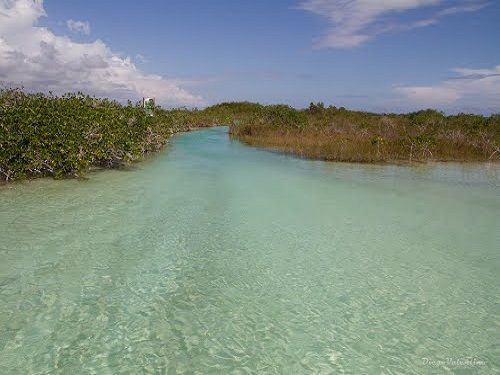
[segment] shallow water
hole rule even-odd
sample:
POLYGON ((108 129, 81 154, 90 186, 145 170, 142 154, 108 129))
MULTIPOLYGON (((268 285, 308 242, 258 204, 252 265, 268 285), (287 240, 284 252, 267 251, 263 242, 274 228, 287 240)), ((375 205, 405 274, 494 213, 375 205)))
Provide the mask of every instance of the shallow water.
POLYGON ((224 127, 176 135, 166 151, 130 170, 97 172, 85 181, 40 180, 0 187, 0 374, 235 373, 325 374, 330 373, 418 374, 429 373, 499 373, 500 362, 499 256, 500 168, 493 166, 436 165, 413 167, 342 164, 302 160, 245 146, 228 138, 224 127))

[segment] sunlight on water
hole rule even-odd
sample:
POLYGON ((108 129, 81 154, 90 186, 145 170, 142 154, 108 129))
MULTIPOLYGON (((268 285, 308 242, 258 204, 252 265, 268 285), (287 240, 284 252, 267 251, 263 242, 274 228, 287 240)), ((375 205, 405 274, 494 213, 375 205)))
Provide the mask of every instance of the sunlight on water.
POLYGON ((499 370, 500 314, 499 256, 500 170, 494 166, 437 165, 414 167, 360 165, 308 161, 247 147, 227 138, 226 127, 177 135, 165 152, 129 170, 98 172, 85 181, 40 180, 0 187, 0 374, 235 373, 272 373, 289 374, 332 373, 417 374, 451 372, 490 374, 499 370))

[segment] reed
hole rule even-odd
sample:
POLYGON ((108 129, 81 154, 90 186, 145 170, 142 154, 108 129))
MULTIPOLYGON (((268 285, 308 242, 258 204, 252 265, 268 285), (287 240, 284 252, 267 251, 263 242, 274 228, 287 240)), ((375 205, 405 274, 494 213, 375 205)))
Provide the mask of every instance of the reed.
POLYGON ((286 152, 309 158, 327 160, 357 162, 444 161, 477 161, 500 160, 500 115, 487 117, 469 114, 447 116, 431 109, 407 114, 377 114, 364 112, 350 111, 343 108, 327 107, 320 103, 313 104, 307 110, 296 110, 292 108, 263 107, 255 113, 253 121, 242 125, 231 125, 230 132, 232 136, 248 144, 286 152))

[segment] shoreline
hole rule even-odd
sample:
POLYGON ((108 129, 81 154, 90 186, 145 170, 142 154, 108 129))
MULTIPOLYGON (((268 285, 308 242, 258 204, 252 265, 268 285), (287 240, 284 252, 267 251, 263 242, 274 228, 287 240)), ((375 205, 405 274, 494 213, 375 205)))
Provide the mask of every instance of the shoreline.
POLYGON ((405 114, 380 114, 355 111, 312 103, 308 109, 297 109, 284 105, 264 105, 246 102, 221 103, 202 109, 170 109, 154 108, 154 116, 149 115, 140 104, 123 105, 115 101, 87 96, 79 93, 60 96, 26 93, 20 89, 0 90, 0 179, 8 183, 14 180, 32 179, 49 176, 57 179, 82 177, 91 170, 98 168, 108 169, 117 168, 141 161, 147 155, 160 151, 174 134, 212 126, 229 126, 228 136, 249 145, 295 155, 299 157, 318 160, 371 164, 412 164, 433 161, 450 162, 494 162, 500 160, 500 115, 485 116, 469 114, 447 116, 435 110, 426 110, 405 114))
POLYGON ((423 163, 431 161, 442 162, 494 162, 500 160, 500 116, 496 115, 488 117, 464 114, 448 116, 434 110, 426 110, 402 115, 392 114, 379 114, 350 111, 333 107, 298 110, 283 106, 268 106, 263 109, 257 118, 244 124, 231 125, 230 130, 231 137, 251 146, 278 151, 310 159, 343 162, 392 164, 423 163))
POLYGON ((79 180, 83 181, 88 180, 87 174, 91 174, 111 170, 126 170, 134 168, 138 164, 143 162, 165 151, 170 139, 177 135, 203 129, 214 127, 224 126, 226 125, 210 125, 206 126, 194 126, 172 129, 171 130, 169 135, 159 149, 143 154, 140 159, 133 160, 125 163, 118 163, 107 166, 103 165, 91 165, 86 169, 84 174, 80 175, 66 175, 58 178, 50 174, 42 174, 19 179, 7 180, 0 178, 0 188, 14 184, 18 184, 33 181, 45 179, 60 180, 79 180))
POLYGON ((500 159, 483 160, 479 159, 472 160, 462 159, 415 159, 411 161, 407 159, 370 160, 360 160, 338 159, 326 157, 318 157, 310 156, 299 151, 293 150, 283 146, 268 145, 257 142, 253 142, 247 139, 241 139, 237 137, 232 138, 250 147, 269 152, 288 155, 299 159, 337 163, 347 163, 365 165, 376 165, 385 166, 389 165, 406 166, 410 167, 420 165, 425 166, 433 163, 446 164, 469 165, 493 165, 500 166, 500 159))

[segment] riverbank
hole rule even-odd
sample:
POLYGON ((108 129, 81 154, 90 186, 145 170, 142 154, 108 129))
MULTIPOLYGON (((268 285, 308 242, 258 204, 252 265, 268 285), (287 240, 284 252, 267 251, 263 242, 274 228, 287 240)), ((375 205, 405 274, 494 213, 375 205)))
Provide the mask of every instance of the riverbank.
POLYGON ((442 161, 471 162, 496 161, 500 160, 500 115, 487 117, 469 114, 463 114, 448 116, 433 110, 428 110, 405 114, 379 114, 351 111, 342 108, 330 107, 326 108, 320 103, 311 105, 308 109, 299 111, 285 106, 272 106, 264 107, 251 123, 232 125, 229 131, 233 137, 247 144, 298 155, 306 158, 347 162, 384 163, 442 161))
POLYGON ((25 93, 18 89, 0 90, 0 180, 7 181, 50 176, 57 178, 80 177, 95 168, 117 168, 141 160, 148 154, 161 150, 172 134, 189 130, 193 127, 211 126, 212 123, 203 111, 180 109, 167 111, 160 108, 155 108, 155 116, 148 116, 139 104, 122 105, 118 102, 86 96, 80 93, 59 96, 25 93))
POLYGON ((90 170, 97 168, 119 168, 141 160, 148 154, 160 151, 172 134, 196 128, 229 124, 231 136, 247 144, 278 150, 313 159, 356 162, 468 161, 500 160, 500 115, 488 117, 465 114, 446 116, 439 112, 429 110, 406 114, 379 114, 351 111, 331 106, 326 108, 320 103, 311 105, 308 109, 299 110, 283 105, 263 105, 245 102, 223 103, 200 110, 183 108, 167 110, 157 107, 153 116, 147 115, 141 105, 129 103, 125 106, 115 101, 87 96, 80 93, 60 96, 26 93, 17 89, 0 90, 0 182, 50 176, 57 178, 82 177, 90 170))
POLYGON ((262 106, 251 103, 224 103, 208 107, 202 110, 181 108, 167 110, 157 106, 154 110, 154 116, 150 116, 145 112, 140 103, 134 104, 129 101, 127 106, 113 100, 95 98, 80 93, 58 96, 39 93, 26 93, 19 89, 0 89, 0 181, 11 181, 43 177, 66 178, 79 178, 95 168, 119 168, 144 159, 146 155, 162 150, 171 135, 193 129, 242 122, 247 124, 262 106))

